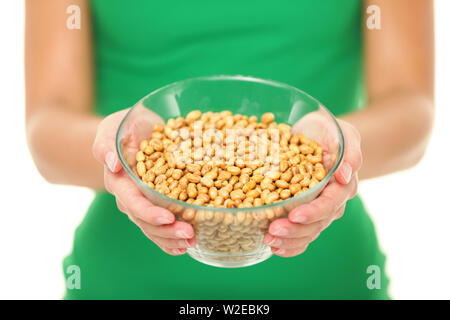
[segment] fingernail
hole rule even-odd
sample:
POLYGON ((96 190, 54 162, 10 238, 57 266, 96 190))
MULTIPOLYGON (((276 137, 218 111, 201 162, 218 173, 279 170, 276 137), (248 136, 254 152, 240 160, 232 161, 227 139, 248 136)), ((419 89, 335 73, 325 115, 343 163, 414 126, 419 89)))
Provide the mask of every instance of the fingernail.
POLYGON ((292 221, 298 223, 306 223, 308 219, 307 219, 306 215, 303 214, 299 212, 299 213, 294 214, 292 218, 292 221))
POLYGON ((172 222, 169 218, 163 217, 160 217, 156 218, 156 223, 159 224, 171 224, 172 222))
POLYGON ((344 162, 341 169, 342 175, 346 183, 349 183, 352 175, 352 168, 348 162, 344 162))
POLYGON ((274 232, 272 234, 280 236, 285 236, 289 234, 289 232, 287 228, 281 228, 274 230, 274 232))
POLYGON ((177 249, 177 254, 181 254, 180 255, 185 253, 187 251, 184 249, 177 249))
POLYGON ((282 241, 280 240, 282 239, 274 238, 273 237, 272 241, 271 241, 266 245, 271 246, 280 246, 282 241))
POLYGON ((185 240, 179 240, 179 246, 182 247, 191 248, 191 246, 188 241, 184 239, 185 240))
POLYGON ((109 152, 106 154, 105 161, 106 162, 108 169, 112 172, 114 172, 114 169, 116 165, 117 159, 114 153, 113 152, 109 152))
POLYGON ((175 232, 175 236, 178 238, 187 239, 192 238, 187 234, 188 233, 182 230, 178 230, 175 232))
POLYGON ((279 255, 281 255, 285 253, 285 250, 284 249, 280 249, 275 252, 275 253, 279 255))

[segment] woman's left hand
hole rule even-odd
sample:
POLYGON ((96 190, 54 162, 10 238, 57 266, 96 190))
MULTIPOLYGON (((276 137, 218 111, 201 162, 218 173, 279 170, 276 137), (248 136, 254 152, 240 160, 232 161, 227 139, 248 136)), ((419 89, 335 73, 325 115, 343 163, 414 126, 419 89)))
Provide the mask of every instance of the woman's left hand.
POLYGON ((302 205, 290 212, 288 218, 278 219, 271 223, 269 230, 264 239, 264 243, 272 248, 272 252, 276 255, 283 257, 291 257, 296 256, 304 252, 310 243, 316 239, 322 231, 328 227, 333 221, 342 217, 345 210, 346 202, 357 194, 358 176, 358 171, 361 167, 362 161, 359 132, 351 125, 345 121, 339 120, 344 136, 346 146, 342 163, 334 175, 334 177, 321 193, 319 197, 307 204, 302 205))

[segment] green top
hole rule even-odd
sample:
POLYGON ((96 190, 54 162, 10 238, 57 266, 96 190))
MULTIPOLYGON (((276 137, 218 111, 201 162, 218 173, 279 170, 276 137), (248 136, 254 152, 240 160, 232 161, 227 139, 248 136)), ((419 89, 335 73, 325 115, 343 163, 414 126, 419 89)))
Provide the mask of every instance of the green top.
MULTIPOLYGON (((227 1, 196 0, 192 1, 159 1, 137 0, 126 4, 121 0, 91 0, 94 29, 96 76, 96 111, 103 116, 130 106, 148 93, 166 84, 187 78, 220 74, 239 74, 271 79, 287 83, 305 91, 318 99, 337 115, 355 110, 363 99, 361 32, 361 0, 335 1, 280 0, 275 3, 267 0, 227 1)), ((374 227, 359 197, 349 201, 343 218, 335 222, 320 235, 303 254, 293 258, 272 257, 266 261, 251 267, 236 269, 223 269, 204 265, 185 255, 176 257, 166 254, 154 244, 123 214, 118 211, 113 195, 98 192, 85 218, 76 231, 72 253, 64 260, 64 273, 69 278, 68 266, 77 265, 81 272, 81 289, 67 289, 66 299, 278 299, 368 299, 387 298, 388 281, 384 272, 385 258, 379 249, 374 227), (381 289, 368 289, 367 282, 372 273, 371 265, 380 267, 381 289)))

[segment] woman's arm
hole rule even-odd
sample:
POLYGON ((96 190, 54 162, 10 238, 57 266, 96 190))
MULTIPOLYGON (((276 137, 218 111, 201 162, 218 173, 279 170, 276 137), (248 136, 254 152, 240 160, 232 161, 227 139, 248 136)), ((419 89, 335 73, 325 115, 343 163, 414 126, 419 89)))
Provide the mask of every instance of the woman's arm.
POLYGON ((356 127, 361 135, 362 151, 364 158, 363 166, 359 173, 359 178, 370 178, 408 168, 416 164, 423 156, 431 132, 434 114, 434 42, 433 19, 433 0, 367 0, 365 8, 371 5, 378 5, 381 10, 381 30, 369 30, 364 24, 366 81, 368 89, 368 106, 364 110, 341 117, 356 127))
POLYGON ((381 30, 365 30, 365 37, 366 77, 367 77, 369 105, 366 109, 343 117, 344 121, 340 120, 346 140, 346 150, 343 163, 335 175, 337 181, 331 181, 318 197, 310 203, 302 205, 290 212, 288 219, 278 219, 271 223, 264 242, 271 247, 274 254, 284 257, 295 256, 305 251, 309 244, 317 238, 321 231, 344 214, 346 202, 356 194, 358 177, 367 178, 381 175, 407 168, 418 162, 424 152, 432 126, 433 116, 433 4, 431 0, 366 0, 366 5, 380 5, 382 20, 381 30), (360 171, 361 155, 360 141, 364 158, 364 163, 360 171))
POLYGON ((96 188, 103 188, 103 168, 94 158, 91 152, 98 124, 102 120, 93 114, 93 84, 91 34, 89 15, 88 0, 42 0, 38 1, 26 0, 26 124, 28 143, 36 165, 42 175, 50 182, 86 186, 96 188), (79 5, 81 12, 81 29, 70 30, 66 26, 66 21, 70 15, 65 12, 69 5, 79 5))
POLYGON ((127 215, 142 230, 145 235, 167 253, 174 255, 184 254, 187 247, 193 247, 196 243, 192 226, 184 222, 176 221, 174 215, 165 209, 154 206, 142 194, 121 167, 115 149, 115 135, 119 122, 123 118, 125 110, 112 114, 103 120, 93 115, 93 82, 88 0, 27 0, 26 53, 27 128, 28 142, 35 162, 42 175, 50 182, 85 186, 101 189, 105 188, 115 196, 118 208, 127 215), (82 15, 81 30, 66 30, 66 8, 73 3, 80 6, 82 15))

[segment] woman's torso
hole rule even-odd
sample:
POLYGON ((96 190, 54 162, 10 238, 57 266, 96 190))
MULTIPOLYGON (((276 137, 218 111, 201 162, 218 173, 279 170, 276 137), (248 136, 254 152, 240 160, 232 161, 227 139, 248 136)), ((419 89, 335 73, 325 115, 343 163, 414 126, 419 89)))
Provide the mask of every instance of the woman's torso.
MULTIPOLYGON (((149 92, 174 81, 197 76, 220 74, 242 74, 282 81, 306 91, 321 101, 336 114, 346 113, 356 109, 362 98, 361 6, 359 0, 338 1, 332 0, 310 1, 305 0, 253 1, 159 1, 135 0, 126 4, 120 0, 92 0, 91 4, 94 28, 96 75, 96 112, 105 115, 132 105, 149 92)), ((67 291, 67 298, 206 299, 232 298, 239 299, 386 298, 387 279, 382 274, 382 290, 370 290, 367 286, 367 268, 372 265, 379 266, 383 273, 384 257, 379 249, 373 225, 358 197, 349 202, 344 217, 334 223, 300 256, 286 259, 275 257, 255 266, 239 269, 220 269, 200 264, 187 256, 175 257, 167 255, 143 235, 138 228, 117 210, 113 197, 105 193, 98 193, 83 222, 76 231, 73 252, 65 260, 64 267, 74 264, 80 266, 82 288, 67 291)))

